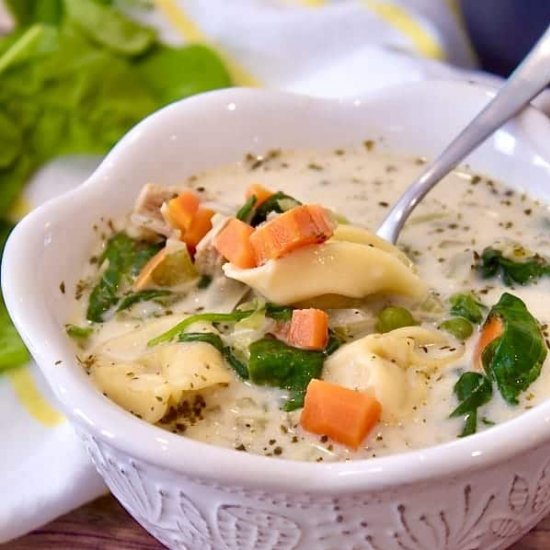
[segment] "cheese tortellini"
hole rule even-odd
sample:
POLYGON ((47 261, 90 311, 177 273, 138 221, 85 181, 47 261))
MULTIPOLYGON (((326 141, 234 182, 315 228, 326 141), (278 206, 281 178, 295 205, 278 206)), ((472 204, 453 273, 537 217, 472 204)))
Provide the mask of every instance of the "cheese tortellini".
POLYGON ((371 392, 382 405, 382 420, 389 423, 396 422, 410 411, 411 407, 419 403, 426 394, 425 375, 438 368, 460 357, 464 351, 462 346, 439 331, 418 327, 404 327, 384 334, 371 334, 343 346, 327 359, 324 366, 323 379, 354 390, 371 392))
POLYGON ((286 305, 328 294, 334 294, 354 298, 359 298, 378 293, 389 293, 407 296, 420 297, 426 293, 426 286, 415 273, 412 264, 404 254, 395 247, 366 230, 350 226, 338 226, 335 235, 325 243, 301 248, 277 260, 270 260, 263 265, 252 269, 241 269, 227 262, 223 267, 226 276, 244 283, 273 302, 286 305))
MULTIPOLYGON (((121 406, 151 423, 158 422, 168 411, 171 406, 175 406, 189 394, 212 387, 230 384, 232 377, 220 352, 210 344, 203 342, 172 343, 158 346, 148 350, 146 346, 147 337, 158 334, 158 323, 153 323, 155 331, 150 327, 116 337, 98 346, 90 373, 94 381, 107 396, 121 406)), ((212 326, 202 327, 197 324, 194 329, 213 331, 212 326)))

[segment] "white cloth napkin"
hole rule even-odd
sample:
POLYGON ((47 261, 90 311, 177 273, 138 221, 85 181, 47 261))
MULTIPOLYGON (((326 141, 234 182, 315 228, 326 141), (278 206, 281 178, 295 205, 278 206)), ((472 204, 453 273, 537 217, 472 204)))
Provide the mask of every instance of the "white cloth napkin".
MULTIPOLYGON (((155 0, 156 9, 143 13, 133 12, 135 16, 156 26, 166 41, 179 43, 200 41, 214 46, 227 62, 237 84, 264 86, 325 97, 354 96, 382 87, 433 78, 465 78, 462 72, 443 63, 447 60, 464 69, 474 68, 474 62, 451 2, 436 0, 377 0, 325 2, 321 0, 282 1, 256 0, 155 0)), ((35 364, 0 376, 0 544, 21 535, 100 495, 105 489, 69 424, 60 413, 35 364)), ((36 176, 25 191, 32 207, 83 181, 96 165, 96 161, 74 159, 55 162, 36 176)), ((5 18, 0 14, 0 23, 5 26, 5 18)))

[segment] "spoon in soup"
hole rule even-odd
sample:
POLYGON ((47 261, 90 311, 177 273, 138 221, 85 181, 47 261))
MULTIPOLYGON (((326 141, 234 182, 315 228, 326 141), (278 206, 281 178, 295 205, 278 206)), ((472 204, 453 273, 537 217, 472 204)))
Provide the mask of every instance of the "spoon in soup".
POLYGON ((392 243, 396 242, 404 224, 413 210, 429 191, 470 153, 500 127, 520 111, 550 83, 550 26, 533 48, 486 107, 476 116, 435 160, 428 164, 422 173, 406 190, 391 209, 377 230, 377 235, 392 243))

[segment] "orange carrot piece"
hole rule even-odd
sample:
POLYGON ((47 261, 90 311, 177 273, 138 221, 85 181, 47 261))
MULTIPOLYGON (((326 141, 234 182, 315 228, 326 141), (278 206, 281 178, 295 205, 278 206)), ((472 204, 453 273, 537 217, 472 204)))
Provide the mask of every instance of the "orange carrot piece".
POLYGON ((133 290, 136 291, 142 290, 150 284, 152 280, 152 274, 156 267, 160 265, 164 259, 167 253, 165 248, 163 248, 152 257, 148 261, 143 267, 133 285, 133 290))
POLYGON ((482 356, 483 352, 488 345, 502 334, 504 330, 504 325, 502 320, 498 315, 494 315, 487 320, 481 328, 480 335, 475 347, 473 355, 473 367, 481 371, 483 369, 482 360, 482 356))
POLYGON ((258 227, 250 237, 250 241, 254 250, 257 265, 259 265, 271 259, 276 259, 304 246, 323 242, 332 236, 335 225, 330 215, 320 205, 301 205, 286 212, 258 227))
POLYGON ((167 203, 169 219, 175 227, 183 232, 187 231, 190 227, 193 219, 197 212, 199 207, 199 198, 192 191, 184 191, 167 203))
POLYGON ((370 394, 356 391, 313 378, 307 386, 304 404, 300 419, 300 423, 303 429, 319 435, 325 435, 337 442, 353 448, 357 449, 366 436, 379 421, 381 412, 381 406, 377 399, 370 394))
POLYGON ((256 266, 254 252, 250 242, 250 238, 255 229, 251 226, 233 217, 217 235, 214 241, 214 246, 223 257, 236 266, 242 268, 251 268, 256 266))
POLYGON ((194 215, 188 228, 182 235, 182 239, 187 245, 190 250, 193 252, 197 245, 212 227, 212 223, 211 220, 214 214, 213 210, 205 208, 198 208, 196 214, 194 215))
POLYGON ((267 199, 273 195, 273 192, 260 184, 251 184, 247 189, 245 194, 245 198, 248 199, 252 196, 256 196, 256 202, 253 206, 257 207, 264 203, 267 199))
POLYGON ((329 318, 325 311, 318 309, 311 308, 309 309, 297 309, 293 310, 287 344, 295 347, 312 350, 321 350, 326 347, 328 340, 328 326, 329 318))

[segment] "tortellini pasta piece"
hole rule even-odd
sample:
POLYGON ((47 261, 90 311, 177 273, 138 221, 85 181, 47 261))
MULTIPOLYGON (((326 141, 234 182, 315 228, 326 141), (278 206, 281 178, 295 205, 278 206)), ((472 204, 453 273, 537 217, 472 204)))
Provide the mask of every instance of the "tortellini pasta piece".
POLYGON ((240 269, 229 263, 222 266, 227 277, 243 282, 273 302, 286 305, 328 294, 334 294, 354 298, 360 298, 377 293, 388 293, 416 297, 422 297, 426 292, 427 288, 413 270, 411 265, 404 262, 402 253, 388 243, 383 246, 391 248, 391 252, 375 245, 332 239, 322 244, 310 246, 299 249, 277 260, 271 260, 256 268, 240 269))
POLYGON ((167 381, 159 374, 148 372, 147 368, 137 363, 115 363, 105 360, 97 360, 90 372, 93 381, 104 393, 108 397, 120 406, 150 423, 156 423, 165 415, 171 402, 172 390, 167 381))
MULTIPOLYGON (((189 394, 193 394, 201 390, 229 384, 233 378, 220 352, 213 346, 205 342, 191 342, 166 344, 150 349, 145 346, 148 339, 158 333, 158 323, 153 323, 155 331, 150 335, 150 327, 114 338, 104 343, 96 349, 90 373, 95 383, 108 397, 127 410, 152 423, 158 422, 166 413, 171 406, 175 406, 189 394)), ((196 324, 194 331, 207 330, 209 325, 196 324)))
POLYGON ((463 347, 439 331, 418 327, 404 327, 384 334, 371 334, 341 347, 325 363, 323 371, 323 379, 336 384, 356 390, 370 392, 379 400, 382 406, 382 420, 389 423, 399 421, 413 406, 421 401, 427 393, 424 374, 458 358, 463 352, 463 347))

